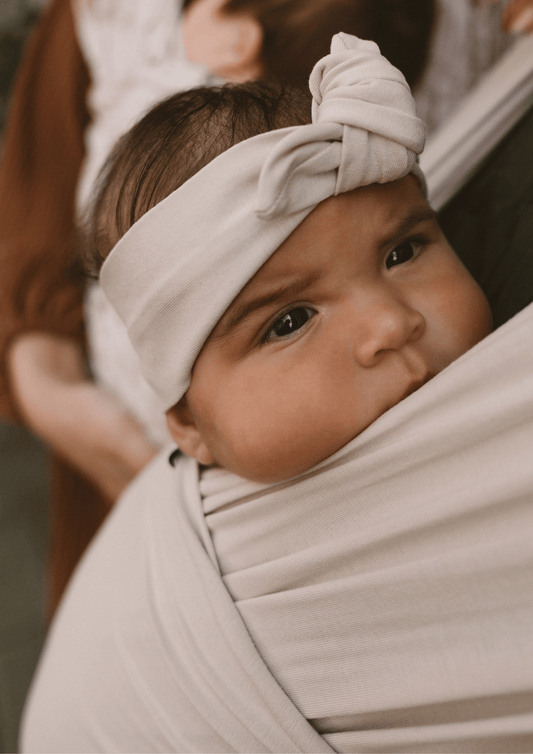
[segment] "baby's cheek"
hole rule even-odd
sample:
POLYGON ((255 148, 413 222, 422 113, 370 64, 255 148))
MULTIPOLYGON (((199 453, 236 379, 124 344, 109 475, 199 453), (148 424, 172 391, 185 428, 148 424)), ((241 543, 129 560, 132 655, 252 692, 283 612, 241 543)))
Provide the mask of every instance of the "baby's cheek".
POLYGON ((277 383, 277 390, 271 386, 263 391, 261 398, 254 400, 242 400, 237 411, 241 422, 233 424, 232 436, 235 459, 248 471, 244 476, 265 482, 281 481, 307 470, 330 455, 352 437, 347 426, 350 409, 340 398, 333 385, 319 373, 308 370, 308 375, 277 383))
POLYGON ((444 360, 449 363, 463 354, 491 332, 492 319, 489 305, 481 289, 465 269, 457 262, 458 267, 447 276, 443 276, 429 303, 426 318, 435 336, 434 346, 444 360))
POLYGON ((314 421, 312 409, 302 395, 293 395, 294 400, 283 390, 278 396, 243 402, 237 412, 241 421, 232 423, 231 438, 229 444, 234 460, 242 466, 242 475, 263 482, 273 482, 288 478, 313 465, 311 458, 315 442, 314 421))
POLYGON ((456 335, 460 350, 464 353, 491 332, 492 326, 492 317, 489 305, 482 291, 472 278, 468 277, 458 289, 456 293, 455 309, 460 322, 456 322, 456 335))
POLYGON ((471 347, 488 335, 493 330, 493 322, 492 313, 489 303, 481 289, 474 283, 476 289, 473 293, 471 299, 471 308, 470 312, 471 326, 471 342, 468 347, 471 347))

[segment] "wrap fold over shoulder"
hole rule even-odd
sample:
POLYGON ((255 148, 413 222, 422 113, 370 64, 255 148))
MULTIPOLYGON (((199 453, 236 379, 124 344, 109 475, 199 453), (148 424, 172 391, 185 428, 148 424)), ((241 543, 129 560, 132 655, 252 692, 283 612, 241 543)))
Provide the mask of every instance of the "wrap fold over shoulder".
POLYGON ((102 266, 101 286, 126 325, 132 342, 140 357, 144 375, 168 409, 186 392, 193 363, 212 329, 240 290, 291 233, 319 203, 334 195, 377 182, 394 181, 413 171, 424 183, 415 158, 423 149, 426 128, 416 116, 414 102, 404 76, 382 57, 376 44, 343 34, 333 37, 331 54, 319 61, 311 74, 310 86, 313 97, 312 124, 265 133, 240 143, 223 153, 140 219, 119 242, 102 266))
POLYGON ((182 456, 172 469, 164 451, 134 482, 110 515, 74 577, 51 630, 25 711, 22 751, 357 752, 527 752, 533 748, 533 592, 531 429, 533 425, 533 304, 384 415, 331 458, 291 481, 263 487, 244 481, 227 488, 204 516, 196 461, 182 456))

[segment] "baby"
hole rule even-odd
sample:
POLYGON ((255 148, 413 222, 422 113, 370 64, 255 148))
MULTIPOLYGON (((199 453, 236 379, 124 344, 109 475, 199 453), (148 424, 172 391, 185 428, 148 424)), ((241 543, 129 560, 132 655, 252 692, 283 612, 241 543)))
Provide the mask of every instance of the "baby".
MULTIPOLYGON (((389 111, 387 83, 371 116, 377 134, 391 134, 410 148, 357 128, 354 99, 364 86, 333 66, 319 83, 315 69, 315 100, 325 97, 316 126, 293 127, 308 120, 308 102, 298 90, 253 87, 217 90, 201 89, 168 100, 135 127, 115 155, 94 209, 92 246, 100 263, 142 214, 183 186, 152 215, 147 238, 112 254, 102 272, 102 286, 126 322, 148 379, 165 405, 170 433, 181 449, 204 465, 221 467, 250 480, 272 483, 305 471, 337 451, 385 412, 477 343, 491 330, 490 312, 482 292, 450 249, 426 200, 412 149, 422 149, 423 127, 414 115, 410 94, 402 79, 394 84, 406 102, 399 113, 389 111), (342 142, 328 142, 344 129, 345 133, 336 185, 331 153, 342 142), (335 106, 347 110, 348 125, 328 122, 335 106), (315 178, 306 162, 310 156, 326 164, 315 178), (204 196, 218 186, 212 206, 207 212, 204 196), (146 277, 147 247, 156 270, 146 277), (351 86, 347 93, 329 95, 329 89, 351 86)), ((363 57, 358 75, 371 77, 374 63, 363 57)), ((353 65, 351 50, 337 53, 353 65)))
MULTIPOLYGON (((482 474, 476 485, 466 484, 460 470, 515 457, 513 391, 494 373, 489 380, 494 407, 477 406, 485 422, 491 411, 504 412, 506 432, 496 448, 486 442, 493 434, 469 417, 474 395, 484 401, 487 388, 478 382, 492 321, 485 297, 450 249, 427 202, 415 157, 425 136, 403 76, 382 58, 376 45, 340 33, 311 76, 314 121, 309 124, 307 96, 295 88, 260 83, 185 92, 159 105, 132 130, 115 152, 94 206, 88 242, 107 295, 123 317, 148 379, 166 407, 169 429, 183 453, 162 453, 125 493, 82 562, 55 619, 27 707, 22 744, 25 751, 368 751, 459 750, 466 740, 479 752, 489 737, 518 752, 533 728, 527 643, 531 625, 529 578, 518 579, 524 552, 531 562, 522 493, 498 506, 482 474), (507 603, 530 611, 494 610, 504 594, 507 603), (494 576, 501 560, 506 578, 494 576)), ((522 385, 531 365, 520 366, 502 336, 491 344, 506 343, 505 365, 522 385)), ((513 472, 513 489, 523 491, 524 465, 522 452, 513 472)), ((523 343, 523 327, 511 340, 523 343)))

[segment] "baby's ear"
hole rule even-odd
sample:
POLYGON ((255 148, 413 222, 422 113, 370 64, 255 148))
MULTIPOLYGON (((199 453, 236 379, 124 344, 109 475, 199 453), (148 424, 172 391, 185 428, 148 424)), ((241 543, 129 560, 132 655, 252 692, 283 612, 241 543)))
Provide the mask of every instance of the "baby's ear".
POLYGON ((208 466, 212 465, 216 462, 205 444, 191 413, 187 401, 186 396, 183 396, 178 403, 166 412, 167 424, 171 437, 177 444, 180 449, 186 454, 197 459, 200 464, 208 466))
POLYGON ((226 0, 195 0, 184 12, 183 31, 186 55, 190 61, 203 64, 213 73, 235 83, 258 78, 263 74, 262 64, 263 30, 259 21, 251 13, 234 13, 225 11, 226 0))
POLYGON ((237 15, 225 13, 224 17, 226 25, 231 25, 232 30, 231 39, 226 48, 227 63, 226 67, 233 80, 245 81, 261 77, 262 71, 261 63, 263 43, 263 30, 256 18, 249 14, 237 15))

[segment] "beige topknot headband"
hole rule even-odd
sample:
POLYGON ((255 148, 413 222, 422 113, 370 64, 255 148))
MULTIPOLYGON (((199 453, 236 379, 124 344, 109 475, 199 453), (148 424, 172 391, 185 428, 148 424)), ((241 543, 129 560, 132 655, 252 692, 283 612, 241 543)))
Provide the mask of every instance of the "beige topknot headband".
POLYGON ((209 334, 238 293, 279 246, 319 203, 331 196, 368 184, 390 182, 414 171, 424 181, 416 165, 416 155, 422 153, 426 127, 415 115, 415 106, 404 76, 381 55, 376 44, 341 33, 332 38, 331 54, 319 61, 310 76, 310 88, 313 95, 312 124, 277 130, 248 139, 224 152, 139 220, 116 245, 101 268, 101 286, 126 325, 131 340, 141 360, 144 375, 167 409, 182 397, 189 386, 193 364, 209 334))

